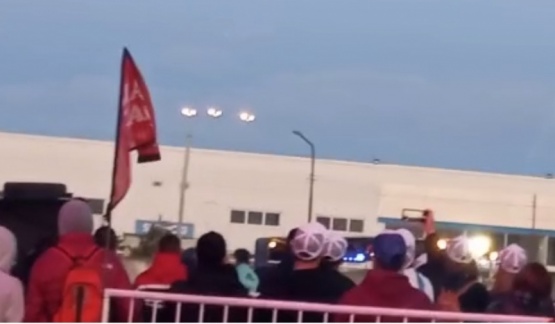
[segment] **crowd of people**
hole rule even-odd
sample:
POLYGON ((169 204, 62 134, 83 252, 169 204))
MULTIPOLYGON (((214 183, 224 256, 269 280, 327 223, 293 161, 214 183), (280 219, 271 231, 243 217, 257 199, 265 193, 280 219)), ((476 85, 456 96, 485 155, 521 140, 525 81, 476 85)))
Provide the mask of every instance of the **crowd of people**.
MULTIPOLYGON (((306 224, 291 230, 287 237, 287 255, 278 265, 255 269, 250 264, 251 256, 248 250, 240 249, 233 252, 234 262, 229 261, 225 238, 217 232, 209 232, 199 237, 195 248, 182 252, 180 239, 170 233, 161 238, 150 266, 132 282, 116 253, 117 236, 109 227, 102 227, 93 234, 93 215, 86 201, 75 199, 64 204, 58 215, 58 240, 34 252, 32 261, 24 263, 31 269, 16 278, 13 274, 17 249, 16 239, 8 229, 0 226, 0 322, 101 321, 103 288, 131 289, 181 294, 251 298, 343 305, 385 307, 391 308, 554 317, 551 277, 543 264, 528 261, 525 250, 513 243, 500 252, 493 286, 490 291, 479 281, 477 265, 470 252, 468 239, 463 235, 449 240, 445 251, 437 247, 438 236, 433 227, 433 212, 426 220, 425 254, 416 258, 416 237, 407 229, 385 230, 375 237, 371 245, 372 269, 368 270, 361 283, 356 284, 339 270, 347 250, 345 238, 317 223, 306 224)), ((147 300, 141 301, 131 310, 129 300, 116 298, 111 301, 110 321, 128 321, 130 314, 132 320, 143 321, 174 322, 178 315, 181 322, 197 322, 200 316, 207 322, 222 322, 224 314, 222 306, 206 306, 201 313, 199 305, 183 303, 178 314, 175 303, 147 300)), ((228 321, 247 321, 247 309, 232 306, 226 314, 228 321)), ((322 322, 325 310, 321 312, 304 312, 302 322, 322 322)), ((257 309, 252 316, 255 321, 272 321, 272 311, 257 309)), ((281 322, 297 321, 297 312, 279 311, 276 319, 281 322)), ((331 314, 331 321, 349 322, 349 314, 331 314)), ((373 322, 375 317, 356 315, 355 322, 373 322)), ((380 321, 399 321, 403 319, 382 317, 380 321)))

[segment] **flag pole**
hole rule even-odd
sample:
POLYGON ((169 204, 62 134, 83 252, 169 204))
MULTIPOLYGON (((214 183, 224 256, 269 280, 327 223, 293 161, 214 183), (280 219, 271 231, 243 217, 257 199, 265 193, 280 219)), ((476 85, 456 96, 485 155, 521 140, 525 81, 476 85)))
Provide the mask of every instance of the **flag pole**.
MULTIPOLYGON (((117 170, 118 154, 120 146, 121 126, 121 122, 123 119, 123 115, 122 102, 124 94, 124 74, 126 57, 128 57, 129 53, 126 47, 124 47, 121 61, 120 74, 120 84, 118 100, 118 110, 116 126, 116 131, 113 164, 111 182, 111 187, 109 201, 104 219, 108 227, 111 228, 112 220, 113 201, 113 197, 115 192, 115 181, 117 170)), ((109 243, 109 240, 106 241, 109 243)))
MULTIPOLYGON (((118 109, 116 127, 115 145, 114 154, 112 176, 112 180, 109 200, 104 218, 105 224, 107 228, 107 233, 105 243, 105 247, 106 252, 110 251, 112 236, 111 238, 112 223, 113 197, 115 190, 115 181, 120 144, 121 127, 120 124, 123 119, 123 114, 122 103, 124 87, 124 79, 125 59, 128 54, 127 48, 124 48, 121 63, 120 88, 118 102, 118 109)), ((102 284, 105 287, 107 283, 107 272, 109 261, 109 257, 110 253, 105 253, 105 256, 103 261, 102 284)), ((104 298, 108 298, 106 295, 104 298)))

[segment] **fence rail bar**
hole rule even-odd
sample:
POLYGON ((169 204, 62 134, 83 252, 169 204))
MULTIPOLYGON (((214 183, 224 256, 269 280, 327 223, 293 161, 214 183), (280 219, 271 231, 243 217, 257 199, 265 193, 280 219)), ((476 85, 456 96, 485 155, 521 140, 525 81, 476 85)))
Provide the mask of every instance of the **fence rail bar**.
MULTIPOLYGON (((550 322, 552 318, 481 314, 437 311, 430 311, 403 309, 338 305, 323 304, 300 302, 291 302, 272 300, 264 300, 244 298, 237 298, 191 295, 114 289, 105 289, 105 299, 114 298, 147 299, 174 302, 201 304, 201 313, 204 313, 204 305, 223 305, 239 307, 245 307, 269 309, 289 310, 301 312, 316 312, 334 314, 367 315, 386 317, 421 318, 444 321, 496 322, 524 322, 528 323, 533 322, 550 322)), ((107 319, 108 315, 104 314, 103 319, 107 319)), ((106 313, 110 308, 102 310, 106 313)))

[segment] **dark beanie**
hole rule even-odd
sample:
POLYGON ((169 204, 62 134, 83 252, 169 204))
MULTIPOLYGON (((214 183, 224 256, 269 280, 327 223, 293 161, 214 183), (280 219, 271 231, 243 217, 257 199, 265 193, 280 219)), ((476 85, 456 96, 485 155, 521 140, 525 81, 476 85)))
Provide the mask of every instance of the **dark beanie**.
POLYGON ((198 266, 201 267, 210 267, 217 266, 223 264, 227 251, 226 244, 225 240, 222 235, 216 232, 211 231, 203 235, 198 239, 196 247, 198 266))

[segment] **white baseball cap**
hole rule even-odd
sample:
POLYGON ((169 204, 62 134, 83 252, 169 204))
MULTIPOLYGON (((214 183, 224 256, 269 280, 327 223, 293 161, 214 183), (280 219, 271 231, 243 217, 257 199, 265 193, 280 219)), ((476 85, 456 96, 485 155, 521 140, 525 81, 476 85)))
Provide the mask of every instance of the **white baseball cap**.
POLYGON ((498 260, 499 264, 499 267, 505 271, 513 274, 517 273, 527 264, 528 260, 526 251, 523 248, 516 244, 511 244, 500 251, 498 260))
POLYGON ((402 228, 395 231, 400 235, 401 235, 405 243, 407 250, 406 254, 406 258, 404 266, 406 268, 410 266, 414 261, 416 252, 416 241, 415 237, 412 232, 404 228, 402 228))
POLYGON ((346 253, 348 244, 345 238, 340 234, 336 232, 329 231, 324 244, 323 254, 322 254, 324 258, 330 261, 335 262, 342 260, 346 253))
POLYGON ((472 262, 472 256, 470 252, 470 246, 468 238, 464 235, 459 236, 452 239, 447 242, 446 253, 449 258, 453 261, 457 263, 461 263, 468 264, 472 262))
POLYGON ((295 235, 291 241, 291 249, 293 253, 298 259, 308 261, 316 259, 322 256, 326 239, 328 235, 328 231, 321 223, 310 223, 300 227, 295 231, 295 235))

